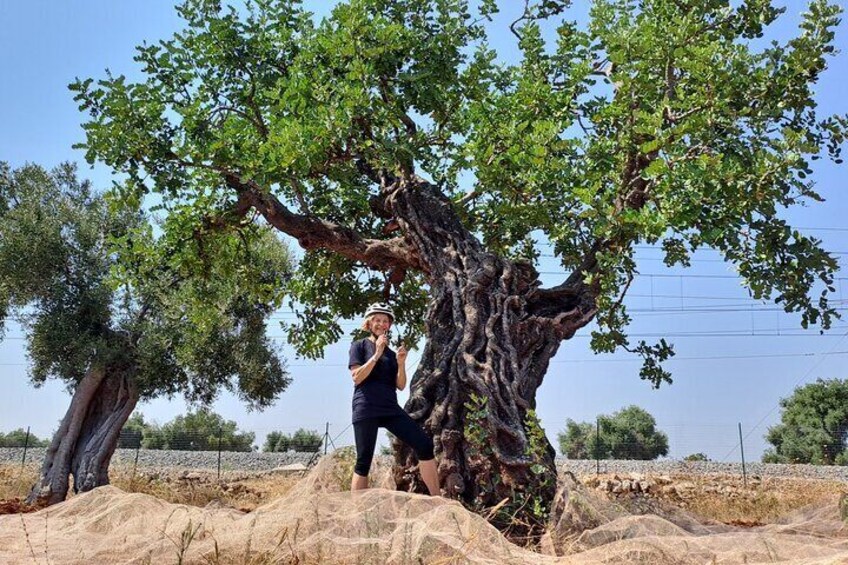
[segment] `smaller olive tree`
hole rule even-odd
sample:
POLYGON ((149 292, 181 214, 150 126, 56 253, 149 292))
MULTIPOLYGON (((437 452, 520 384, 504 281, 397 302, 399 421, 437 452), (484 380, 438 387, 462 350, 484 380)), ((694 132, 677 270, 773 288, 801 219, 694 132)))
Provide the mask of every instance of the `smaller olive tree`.
POLYGON ((108 483, 108 468, 122 429, 139 401, 180 394, 195 406, 209 405, 223 389, 234 393, 251 408, 267 408, 291 382, 277 347, 266 335, 266 322, 283 300, 282 289, 292 263, 287 247, 267 228, 259 227, 249 219, 226 229, 209 222, 192 206, 175 203, 161 206, 162 216, 155 227, 137 201, 121 206, 77 177, 74 165, 66 164, 49 171, 32 164, 14 170, 0 161, 0 331, 10 318, 20 323, 26 335, 31 381, 36 387, 51 378, 61 379, 73 393, 69 407, 47 449, 40 476, 27 501, 51 504, 65 500, 72 475, 74 490, 83 492, 108 483))
POLYGON ((781 422, 768 430, 766 439, 773 447, 766 450, 763 456, 763 462, 772 463, 805 463, 825 465, 848 465, 848 452, 845 447, 848 440, 848 380, 833 379, 829 380, 818 379, 816 382, 797 388, 792 395, 781 400, 781 422))
POLYGON ((595 424, 587 422, 578 423, 568 418, 566 424, 566 429, 558 435, 561 452, 571 459, 589 459, 593 458, 616 459, 652 460, 668 454, 668 436, 656 428, 656 421, 652 415, 638 406, 631 405, 610 415, 601 415, 595 424))

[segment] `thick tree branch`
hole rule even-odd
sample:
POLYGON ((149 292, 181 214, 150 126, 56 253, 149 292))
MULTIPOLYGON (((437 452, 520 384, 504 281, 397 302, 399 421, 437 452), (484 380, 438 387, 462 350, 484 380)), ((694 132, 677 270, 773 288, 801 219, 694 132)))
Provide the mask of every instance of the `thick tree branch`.
POLYGON ((232 213, 246 215, 250 209, 254 209, 264 217, 266 221, 277 229, 295 238, 304 249, 328 249, 349 259, 362 262, 371 268, 381 270, 392 270, 398 268, 426 271, 416 252, 404 237, 397 237, 389 240, 365 239, 353 229, 313 216, 293 213, 273 195, 268 193, 251 181, 245 181, 233 172, 223 172, 224 178, 228 186, 236 190, 240 196, 232 213))

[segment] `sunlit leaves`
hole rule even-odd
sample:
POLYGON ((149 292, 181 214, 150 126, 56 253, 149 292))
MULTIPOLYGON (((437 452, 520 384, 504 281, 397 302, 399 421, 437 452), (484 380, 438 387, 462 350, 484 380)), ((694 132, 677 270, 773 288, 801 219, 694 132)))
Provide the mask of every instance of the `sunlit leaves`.
MULTIPOLYGON (((785 42, 761 40, 784 11, 769 0, 596 0, 586 26, 571 19, 566 0, 529 2, 513 28, 520 59, 506 65, 488 43, 484 25, 504 4, 458 0, 351 0, 339 3, 328 17, 318 22, 297 2, 250 1, 240 12, 215 2, 189 1, 178 8, 189 26, 171 39, 138 49, 146 80, 132 85, 121 77, 78 81, 71 87, 90 119, 86 126, 86 155, 129 175, 121 200, 137 203, 148 190, 161 194, 166 211, 194 202, 219 210, 235 197, 220 176, 227 170, 250 180, 298 212, 354 228, 362 237, 385 238, 383 217, 369 204, 382 188, 373 172, 426 175, 451 198, 464 225, 490 250, 511 258, 538 259, 535 242, 547 239, 566 276, 583 267, 599 290, 597 351, 628 346, 622 292, 636 275, 631 249, 638 243, 662 243, 667 265, 688 265, 690 253, 705 245, 719 250, 758 298, 778 297, 787 310, 827 329, 835 313, 824 295, 811 299, 811 288, 829 287, 836 265, 818 243, 783 225, 784 209, 820 197, 812 183, 815 161, 827 157, 840 163, 847 122, 843 116, 821 116, 812 94, 827 63, 841 9, 825 0, 812 0, 795 37, 785 42)), ((290 327, 290 341, 304 355, 317 356, 343 333, 335 320, 360 313, 367 301, 382 297, 389 273, 369 273, 361 264, 310 252, 289 285, 301 308, 301 323, 290 327)), ((406 283, 392 290, 392 299, 422 309, 421 291, 406 283)), ((640 353, 654 361, 666 356, 665 347, 642 347, 640 353)), ((649 362, 644 376, 656 383, 664 374, 649 362)))

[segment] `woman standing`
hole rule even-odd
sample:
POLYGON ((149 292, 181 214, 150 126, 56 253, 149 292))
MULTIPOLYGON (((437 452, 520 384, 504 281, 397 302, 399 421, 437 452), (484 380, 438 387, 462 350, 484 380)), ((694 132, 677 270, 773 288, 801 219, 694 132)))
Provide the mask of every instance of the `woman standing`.
POLYGON ((378 428, 383 427, 412 448, 418 459, 421 476, 431 495, 441 495, 433 450, 433 443, 423 430, 397 403, 396 389, 403 390, 407 380, 405 365, 408 350, 402 345, 396 353, 390 349, 387 334, 394 320, 394 313, 387 304, 374 303, 366 311, 362 329, 370 333, 369 337, 353 342, 350 349, 349 366, 355 387, 353 398, 353 423, 356 445, 357 457, 350 490, 368 489, 368 475, 375 448, 378 428))

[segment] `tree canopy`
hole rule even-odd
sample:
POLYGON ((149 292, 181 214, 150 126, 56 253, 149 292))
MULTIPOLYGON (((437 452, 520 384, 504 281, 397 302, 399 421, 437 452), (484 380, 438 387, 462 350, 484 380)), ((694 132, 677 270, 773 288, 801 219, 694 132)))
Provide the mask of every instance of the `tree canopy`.
POLYGON ((642 408, 632 405, 611 414, 599 416, 596 423, 584 422, 578 423, 568 418, 566 424, 566 429, 558 435, 561 453, 570 459, 618 459, 651 460, 668 454, 668 436, 656 428, 656 422, 653 416, 642 408))
POLYGON ((688 265, 691 253, 707 245, 734 265, 755 299, 774 299, 807 323, 829 328, 834 311, 827 300, 837 263, 814 239, 789 226, 782 210, 808 200, 821 200, 810 177, 812 161, 827 155, 839 161, 846 119, 818 114, 813 89, 829 58, 841 8, 824 0, 811 1, 796 37, 784 42, 758 42, 784 10, 762 0, 735 5, 728 0, 595 0, 586 27, 569 19, 569 0, 528 3, 511 27, 520 55, 518 63, 504 63, 489 45, 486 22, 499 8, 495 0, 350 0, 339 3, 328 17, 317 22, 299 2, 248 1, 240 10, 205 0, 187 0, 177 7, 187 26, 171 38, 137 48, 145 79, 134 83, 121 76, 79 80, 71 86, 88 117, 84 147, 89 162, 101 161, 129 178, 119 192, 131 203, 154 191, 162 196, 165 209, 187 206, 195 213, 234 223, 253 209, 308 251, 287 288, 301 315, 287 337, 300 353, 316 357, 342 334, 338 321, 361 313, 368 302, 390 290, 410 337, 421 335, 430 271, 424 248, 394 230, 408 220, 386 200, 392 186, 417 179, 436 185, 461 223, 488 252, 537 264, 545 242, 562 265, 563 283, 544 297, 551 299, 584 282, 599 326, 591 343, 596 352, 627 348, 647 358, 641 376, 657 384, 670 376, 657 364, 673 353, 667 342, 630 344, 625 329, 630 319, 622 299, 637 272, 632 246, 641 242, 662 245, 667 265, 688 265), (808 292, 817 284, 823 291, 816 300, 808 292), (543 30, 555 30, 553 41, 545 41, 543 30))
POLYGON ((73 165, 63 165, 49 172, 33 164, 14 170, 0 162, 0 285, 1 323, 12 315, 26 329, 31 381, 38 386, 51 377, 60 378, 73 388, 93 366, 117 366, 131 373, 141 399, 181 393, 191 402, 210 403, 221 389, 229 389, 253 407, 267 407, 290 382, 277 350, 265 334, 266 319, 282 299, 281 287, 290 262, 286 248, 266 229, 246 226, 238 234, 220 232, 204 238, 181 240, 174 234, 191 226, 202 229, 188 213, 172 212, 159 226, 160 236, 139 210, 116 206, 77 177, 73 165))
POLYGON ((848 465, 848 384, 848 380, 834 379, 825 380, 819 379, 815 382, 796 388, 792 395, 780 401, 781 411, 781 422, 769 428, 766 439, 773 447, 766 450, 763 456, 763 462, 780 463, 805 463, 823 465, 848 465))

